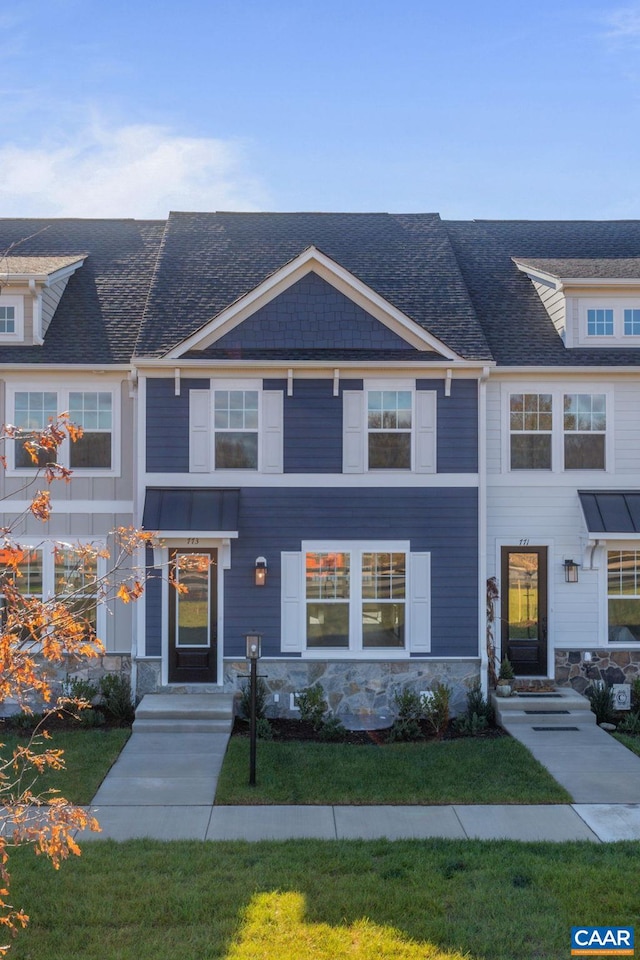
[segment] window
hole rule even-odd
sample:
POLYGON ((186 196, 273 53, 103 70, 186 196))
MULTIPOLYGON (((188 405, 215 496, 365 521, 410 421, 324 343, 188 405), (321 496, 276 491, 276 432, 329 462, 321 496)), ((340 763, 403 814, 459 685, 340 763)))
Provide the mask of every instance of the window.
POLYGON ((564 470, 581 469, 605 469, 606 400, 603 394, 566 394, 564 398, 564 470))
POLYGON ((104 607, 97 608, 97 579, 105 573, 106 560, 95 555, 98 551, 104 549, 104 541, 85 546, 78 544, 76 550, 71 543, 59 544, 53 541, 41 541, 32 545, 21 544, 22 554, 15 570, 6 553, 0 552, 0 571, 13 579, 17 588, 22 595, 46 601, 55 596, 65 598, 74 614, 88 622, 94 631, 105 629, 104 607))
POLYGON ((552 394, 511 394, 510 401, 510 429, 511 433, 510 464, 512 470, 527 469, 543 469, 550 470, 552 465, 552 394))
POLYGON ((83 436, 74 443, 70 444, 69 457, 71 468, 110 468, 112 455, 112 394, 108 392, 84 392, 70 391, 69 396, 69 417, 72 422, 83 428, 83 436))
MULTIPOLYGON (((14 416, 14 422, 16 427, 20 428, 21 435, 27 438, 32 433, 44 430, 50 421, 54 419, 58 413, 56 392, 26 392, 20 391, 15 393, 14 416)), ((16 441, 14 448, 15 468, 31 468, 35 466, 29 452, 24 448, 23 443, 16 441)), ((54 454, 50 451, 43 450, 38 452, 38 466, 44 466, 53 459, 54 454)))
POLYGON ((343 473, 396 470, 409 471, 417 473, 435 473, 437 469, 437 391, 416 389, 416 380, 405 379, 394 381, 366 380, 363 390, 345 390, 342 395, 343 407, 343 473))
POLYGON ((23 340, 24 314, 24 302, 23 297, 0 294, 0 340, 8 342, 18 342, 23 340))
POLYGON ((189 389, 189 472, 210 472, 220 470, 251 470, 266 473, 283 473, 283 390, 262 390, 262 380, 211 380, 211 389, 189 389))
MULTIPOLYGON (((74 442, 65 440, 57 452, 43 450, 38 453, 38 465, 42 467, 54 459, 74 470, 99 471, 113 471, 117 470, 115 432, 117 391, 111 390, 72 390, 62 388, 42 391, 16 389, 11 400, 12 390, 8 390, 8 407, 13 406, 13 421, 25 440, 30 434, 44 430, 61 412, 67 412, 71 422, 82 428, 84 435, 74 442)), ((22 471, 35 469, 35 464, 18 439, 13 446, 13 464, 9 463, 9 468, 22 471)))
POLYGON ((215 441, 214 448, 215 468, 220 469, 258 469, 258 437, 259 419, 258 390, 214 390, 214 425, 215 441))
POLYGON ((606 470, 611 452, 606 450, 611 440, 611 428, 607 415, 608 395, 604 393, 592 393, 583 388, 578 392, 566 393, 557 387, 549 387, 545 393, 530 391, 511 393, 505 388, 504 403, 504 426, 503 457, 504 469, 513 471, 532 470, 562 471, 581 470, 606 470))
POLYGON ((1 305, 0 303, 0 334, 15 334, 16 328, 15 306, 1 305))
POLYGON ((599 301, 592 298, 569 298, 567 305, 567 318, 569 334, 574 326, 577 332, 577 346, 594 347, 613 347, 640 346, 640 297, 633 298, 617 296, 611 296, 607 300, 599 301))
POLYGON ((610 307, 603 309, 587 309, 587 332, 589 336, 613 336, 614 332, 614 311, 610 307))
POLYGON ((608 552, 608 634, 610 642, 621 643, 640 642, 640 550, 613 550, 608 552))
POLYGON ((624 309, 624 336, 640 336, 640 308, 624 309))
POLYGON ((407 390, 369 390, 368 395, 368 469, 411 469, 412 392, 407 390))
POLYGON ((430 648, 430 556, 425 553, 411 553, 407 541, 355 541, 347 543, 304 543, 302 552, 282 554, 282 652, 298 650, 316 656, 337 656, 356 653, 374 657, 399 655, 408 652, 428 652, 430 648))

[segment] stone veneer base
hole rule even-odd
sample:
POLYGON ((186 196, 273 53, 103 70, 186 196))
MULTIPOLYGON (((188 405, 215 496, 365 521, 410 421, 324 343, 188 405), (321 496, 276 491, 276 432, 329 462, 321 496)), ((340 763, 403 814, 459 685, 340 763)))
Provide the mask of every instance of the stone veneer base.
MULTIPOLYGON (((459 660, 349 661, 332 661, 264 658, 259 661, 259 671, 267 688, 267 714, 273 717, 297 716, 297 711, 290 711, 290 695, 319 682, 322 686, 331 711, 337 715, 367 713, 383 714, 395 709, 394 694, 410 688, 417 693, 431 689, 439 682, 446 684, 452 689, 451 704, 452 715, 464 710, 468 686, 480 676, 480 662, 478 658, 459 660), (280 702, 274 703, 274 695, 278 695, 280 702)), ((190 687, 161 687, 161 660, 138 660, 137 669, 137 699, 151 692, 189 692, 190 687)), ((240 692, 248 671, 247 660, 230 658, 224 662, 224 692, 240 692)))
POLYGON ((591 659, 585 662, 582 650, 555 650, 555 678, 558 686, 569 686, 581 693, 592 687, 594 681, 604 681, 608 684, 631 683, 640 676, 640 650, 603 648, 605 649, 590 649, 591 659))

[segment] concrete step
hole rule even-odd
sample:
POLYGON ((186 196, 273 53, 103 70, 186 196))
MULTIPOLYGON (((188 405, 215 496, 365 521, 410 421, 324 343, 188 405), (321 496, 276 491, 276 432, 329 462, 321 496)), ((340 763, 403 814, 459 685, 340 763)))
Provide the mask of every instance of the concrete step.
POLYGON ((232 694, 217 692, 190 694, 146 694, 137 708, 133 728, 133 732, 178 732, 187 733, 208 732, 223 733, 230 732, 233 722, 234 699, 232 694))
POLYGON ((570 688, 558 688, 552 693, 529 693, 515 694, 508 698, 491 695, 491 699, 496 715, 496 721, 506 728, 513 723, 520 723, 532 726, 574 726, 578 724, 595 724, 595 716, 591 711, 589 700, 570 688))
POLYGON ((233 726, 233 718, 226 720, 219 719, 209 720, 199 719, 193 720, 139 719, 135 720, 132 726, 132 732, 137 733, 230 733, 233 726))

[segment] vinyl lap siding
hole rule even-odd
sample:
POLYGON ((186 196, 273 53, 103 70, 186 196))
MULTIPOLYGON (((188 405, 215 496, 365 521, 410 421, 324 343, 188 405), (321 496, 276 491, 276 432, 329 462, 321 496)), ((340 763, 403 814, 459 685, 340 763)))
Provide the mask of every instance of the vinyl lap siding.
POLYGON ((180 396, 175 396, 174 378, 149 378, 146 383, 147 402, 146 411, 147 428, 146 447, 147 472, 189 473, 189 389, 210 389, 210 379, 181 379, 180 396))
POLYGON ((416 383, 417 390, 435 390, 437 394, 437 468, 439 473, 453 473, 478 472, 478 388, 476 380, 453 380, 451 384, 451 395, 446 397, 443 379, 434 380, 418 379, 416 383))
POLYGON ((242 655, 244 634, 258 629, 264 635, 263 644, 265 655, 271 656, 280 654, 280 555, 282 551, 299 551, 303 540, 370 540, 409 539, 412 552, 431 551, 432 601, 432 656, 477 656, 478 619, 477 584, 477 491, 473 489, 415 489, 396 491, 387 488, 356 490, 316 488, 307 490, 277 489, 265 491, 243 487, 240 498, 239 539, 232 541, 232 568, 225 573, 225 656, 242 655), (267 587, 258 590, 252 586, 255 557, 265 555, 268 562, 267 587))

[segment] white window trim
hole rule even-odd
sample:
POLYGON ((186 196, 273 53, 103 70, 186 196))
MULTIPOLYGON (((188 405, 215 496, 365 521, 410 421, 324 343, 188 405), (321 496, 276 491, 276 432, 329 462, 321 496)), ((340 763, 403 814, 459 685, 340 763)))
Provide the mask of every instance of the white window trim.
POLYGON ((578 325, 576 346, 587 347, 640 347, 640 335, 624 335, 624 309, 640 309, 640 297, 632 298, 613 295, 607 298, 590 299, 585 297, 577 298, 578 325), (613 310, 613 335, 588 335, 588 310, 607 309, 613 310))
POLYGON ((390 476, 396 478, 414 475, 424 476, 437 473, 437 390, 416 390, 416 380, 412 378, 390 379, 364 379, 362 390, 345 390, 342 395, 343 405, 343 450, 342 473, 366 475, 377 479, 390 476), (373 390, 404 391, 411 393, 411 408, 412 424, 410 434, 410 450, 411 462, 409 468, 370 468, 368 462, 368 393, 373 390))
MULTIPOLYGON (((110 393, 112 398, 111 461, 111 468, 87 467, 71 467, 74 476, 83 476, 118 477, 120 473, 121 430, 120 385, 111 383, 81 382, 64 385, 31 381, 27 383, 12 383, 7 385, 6 404, 8 422, 13 423, 15 419, 15 395, 19 392, 37 393, 42 392, 55 392, 58 398, 57 413, 69 412, 69 394, 74 392, 93 393, 110 393)), ((6 476, 33 477, 38 467, 28 468, 15 468, 15 444, 21 441, 14 441, 7 444, 6 454, 7 460, 6 476)), ((63 465, 69 468, 70 454, 70 440, 66 438, 60 446, 57 459, 63 465)))
POLYGON ((224 477, 227 482, 238 482, 258 475, 283 474, 283 432, 284 428, 283 391, 265 390, 262 379, 211 379, 208 388, 190 390, 189 413, 189 475, 215 474, 224 477), (258 397, 258 459, 257 468, 215 467, 215 392, 228 390, 247 391, 257 391, 258 397))
POLYGON ((599 564, 602 574, 600 581, 601 614, 600 635, 602 641, 597 645, 610 650, 640 649, 640 641, 619 642, 609 641, 609 625, 608 602, 609 598, 608 587, 608 552, 613 551, 640 551, 640 538, 633 540, 607 540, 602 547, 602 560, 599 564))
MULTIPOLYGON (((16 548, 24 548, 28 550, 42 550, 42 577, 43 587, 42 600, 47 601, 56 596, 55 583, 55 549, 73 548, 83 545, 90 545, 98 551, 103 551, 107 549, 107 541, 103 538, 76 537, 60 539, 29 537, 20 537, 15 544, 16 548)), ((101 601, 97 593, 98 600, 96 606, 96 635, 107 651, 107 616, 106 603, 101 601)), ((107 575, 107 558, 98 555, 96 559, 96 574, 99 581, 107 575)))
POLYGON ((614 389, 592 382, 582 382, 557 384, 540 381, 524 381, 520 383, 505 383, 501 384, 502 430, 501 459, 502 473, 514 476, 524 476, 528 478, 556 475, 574 476, 582 478, 591 473, 599 477, 614 472, 615 437, 614 422, 614 389), (511 458, 510 397, 516 394, 551 394, 552 398, 551 469, 511 469, 511 458), (606 408, 605 453, 605 468, 564 469, 564 420, 563 397, 572 394, 604 395, 606 408))
MULTIPOLYGON (((300 652, 303 659, 332 660, 348 659, 371 660, 383 660, 406 659, 411 654, 413 586, 411 579, 411 560, 412 554, 409 540, 389 541, 363 541, 359 540, 347 541, 314 541, 301 542, 300 554, 301 558, 298 589, 300 604, 298 629, 301 639, 300 652), (349 648, 306 648, 306 582, 305 555, 310 552, 349 552, 352 556, 357 553, 358 559, 357 566, 351 565, 351 570, 358 569, 358 590, 349 597, 351 643, 349 648), (405 645, 401 648, 363 648, 362 643, 362 635, 360 629, 352 630, 358 618, 362 602, 361 591, 361 568, 360 557, 363 552, 394 553, 404 553, 406 558, 405 625, 405 645)), ((431 596, 430 571, 429 573, 428 594, 429 605, 431 596)))
POLYGON ((13 333, 0 333, 0 343, 24 342, 24 297, 0 294, 0 306, 12 306, 15 310, 15 329, 13 333))

